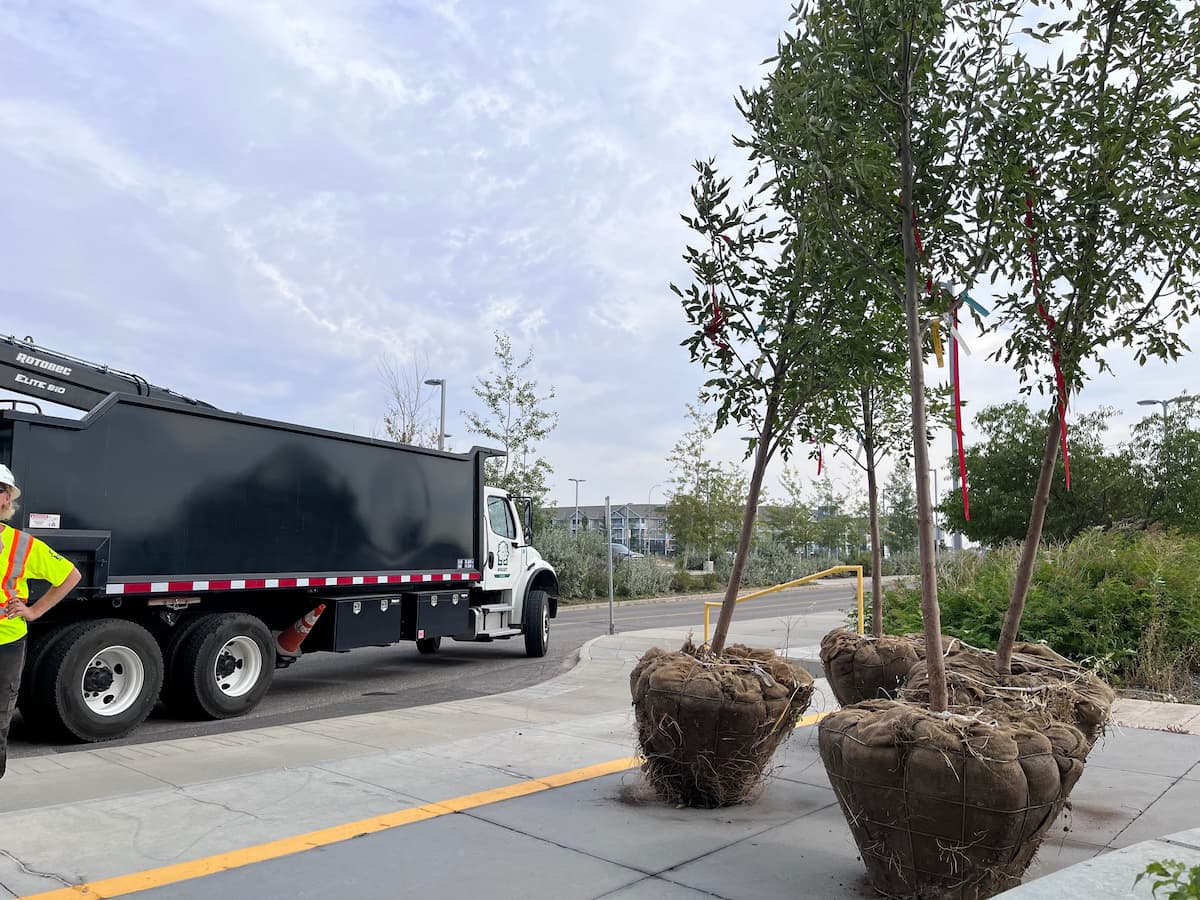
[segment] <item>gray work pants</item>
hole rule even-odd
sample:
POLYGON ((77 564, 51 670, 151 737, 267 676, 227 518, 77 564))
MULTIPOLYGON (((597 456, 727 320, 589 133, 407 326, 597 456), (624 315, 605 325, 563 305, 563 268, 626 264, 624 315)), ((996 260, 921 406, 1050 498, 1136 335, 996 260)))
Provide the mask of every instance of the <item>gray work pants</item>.
POLYGON ((0 779, 4 775, 7 758, 7 743, 10 724, 16 705, 25 655, 26 641, 24 637, 16 641, 0 645, 0 779))

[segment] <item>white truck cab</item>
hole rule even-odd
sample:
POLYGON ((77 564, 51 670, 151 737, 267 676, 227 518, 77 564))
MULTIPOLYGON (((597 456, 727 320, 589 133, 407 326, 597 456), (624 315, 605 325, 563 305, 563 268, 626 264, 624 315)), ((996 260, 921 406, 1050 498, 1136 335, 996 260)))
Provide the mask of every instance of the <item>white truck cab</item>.
POLYGON ((485 537, 485 558, 478 561, 482 572, 481 590, 484 596, 482 603, 473 603, 473 632, 455 636, 456 640, 488 641, 523 634, 528 656, 544 656, 549 638, 549 619, 557 615, 557 578, 554 570, 532 545, 532 503, 524 497, 516 501, 504 490, 487 486, 484 490, 483 529, 485 537))

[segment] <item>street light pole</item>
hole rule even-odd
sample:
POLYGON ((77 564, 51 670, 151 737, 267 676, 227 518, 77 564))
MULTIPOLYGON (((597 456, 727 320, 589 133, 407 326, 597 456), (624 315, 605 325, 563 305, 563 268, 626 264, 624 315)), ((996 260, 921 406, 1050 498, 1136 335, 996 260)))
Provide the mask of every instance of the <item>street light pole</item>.
POLYGON ((578 532, 579 508, 579 484, 587 479, 573 478, 568 478, 568 480, 575 483, 575 517, 576 529, 578 532))
POLYGON ((446 418, 446 379, 426 379, 424 383, 431 386, 440 386, 441 394, 438 446, 438 450, 444 450, 446 418))
MULTIPOLYGON (((650 538, 649 539, 650 530, 649 526, 650 514, 653 510, 651 509, 647 511, 645 536, 645 546, 644 551, 649 555, 651 549, 650 538)), ((660 487, 662 482, 652 485, 647 494, 647 506, 652 506, 651 496, 654 490, 660 487)), ((664 540, 663 553, 666 554, 665 537, 665 529, 664 531, 664 540)))
POLYGON ((1163 411, 1162 438, 1159 450, 1160 456, 1159 465, 1164 468, 1167 464, 1167 449, 1169 434, 1169 411, 1170 405, 1182 400, 1190 399, 1185 390, 1180 395, 1166 400, 1150 399, 1137 400, 1138 405, 1147 406, 1160 405, 1163 411))
POLYGON ((1168 433, 1168 424, 1169 408, 1171 404, 1181 401, 1189 399, 1189 396, 1185 390, 1180 395, 1166 400, 1146 399, 1137 401, 1138 405, 1148 406, 1157 405, 1161 405, 1163 412, 1163 438, 1165 443, 1168 433))

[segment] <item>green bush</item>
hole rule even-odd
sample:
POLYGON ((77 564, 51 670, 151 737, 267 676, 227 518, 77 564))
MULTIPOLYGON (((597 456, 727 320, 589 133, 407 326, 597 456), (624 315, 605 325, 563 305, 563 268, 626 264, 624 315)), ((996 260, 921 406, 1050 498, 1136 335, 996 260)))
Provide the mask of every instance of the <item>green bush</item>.
POLYGON ((671 590, 676 593, 713 592, 720 591, 727 583, 727 578, 723 581, 720 575, 715 572, 705 573, 701 572, 676 570, 673 574, 671 584, 671 590))
MULTIPOLYGON (((1045 642, 1058 652, 1078 661, 1096 661, 1117 684, 1132 684, 1170 693, 1192 690, 1192 674, 1200 665, 1200 537, 1120 529, 1111 531, 1091 530, 1067 544, 1046 546, 1039 552, 1018 639, 1045 642)), ((940 559, 938 590, 943 632, 980 646, 995 647, 1015 577, 1020 546, 1008 545, 985 554, 965 553, 940 559)), ((890 586, 884 602, 884 628, 893 634, 921 630, 919 586, 911 583, 890 586)))
MULTIPOLYGON (((608 598, 608 563, 609 543, 600 531, 584 531, 572 536, 568 529, 551 527, 538 532, 535 542, 539 551, 554 566, 559 578, 559 598, 566 601, 588 601, 608 598)), ((613 568, 613 595, 620 597, 649 597, 672 593, 676 569, 658 558, 646 557, 638 559, 630 558, 615 562, 613 568)))
MULTIPOLYGON (((766 587, 789 582, 843 564, 841 558, 826 555, 803 557, 797 552, 780 545, 765 544, 752 549, 743 572, 742 587, 766 587)), ((715 570, 721 585, 728 584, 733 562, 732 555, 726 554, 715 562, 715 570)))
MULTIPOLYGON (((673 566, 663 564, 651 557, 625 559, 614 563, 613 579, 615 595, 628 598, 660 596, 671 592, 676 572, 673 566)), ((607 597, 607 573, 606 571, 604 596, 607 597)))
POLYGON ((572 535, 566 528, 549 528, 536 534, 535 543, 539 551, 555 569, 559 577, 560 599, 568 601, 589 600, 608 596, 608 564, 607 557, 609 543, 601 532, 585 531, 572 535))
POLYGON ((881 575, 920 575, 919 555, 917 551, 905 551, 903 552, 895 552, 884 559, 881 568, 881 575))

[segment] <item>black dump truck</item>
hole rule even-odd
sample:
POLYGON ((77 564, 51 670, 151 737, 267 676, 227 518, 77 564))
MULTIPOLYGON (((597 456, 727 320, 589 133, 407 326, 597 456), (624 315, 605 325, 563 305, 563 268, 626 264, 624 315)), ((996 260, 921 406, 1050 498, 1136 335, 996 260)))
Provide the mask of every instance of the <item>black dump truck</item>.
POLYGON ((34 399, 4 401, 0 414, 0 456, 22 489, 21 509, 9 524, 35 535, 75 563, 83 577, 76 591, 31 626, 18 709, 35 733, 92 742, 123 736, 139 726, 160 699, 174 715, 202 718, 234 717, 254 708, 269 688, 276 668, 293 664, 303 654, 414 641, 420 653, 435 653, 443 638, 480 642, 521 636, 527 656, 544 656, 557 607, 558 577, 532 545, 532 505, 484 484, 484 462, 497 451, 443 452, 225 412, 125 373, 0 336, 0 387, 34 399), (44 400, 87 412, 79 420, 43 414, 44 400))

